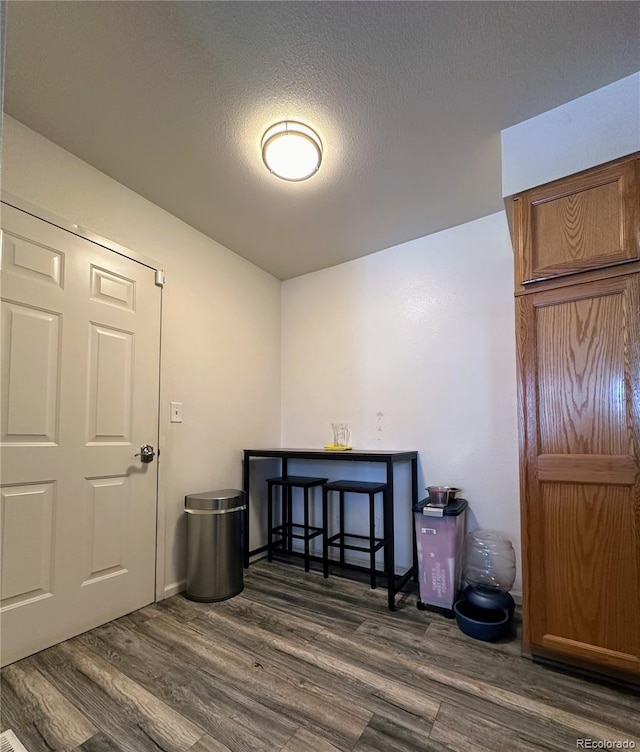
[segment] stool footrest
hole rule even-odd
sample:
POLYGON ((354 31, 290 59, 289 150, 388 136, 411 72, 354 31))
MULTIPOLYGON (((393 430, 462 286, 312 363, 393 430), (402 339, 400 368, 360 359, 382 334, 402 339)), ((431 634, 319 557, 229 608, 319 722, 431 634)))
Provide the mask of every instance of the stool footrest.
POLYGON ((363 546, 345 543, 345 539, 352 539, 370 542, 369 536, 344 533, 344 534, 339 533, 327 538, 327 546, 357 551, 370 553, 378 551, 385 545, 386 541, 385 539, 377 538, 374 539, 375 542, 373 548, 371 545, 363 546))
POLYGON ((289 523, 285 523, 272 528, 272 534, 288 535, 293 538, 304 540, 315 538, 323 533, 323 528, 315 527, 310 526, 306 528, 303 524, 289 523), (306 534, 294 533, 293 529, 309 530, 306 534))

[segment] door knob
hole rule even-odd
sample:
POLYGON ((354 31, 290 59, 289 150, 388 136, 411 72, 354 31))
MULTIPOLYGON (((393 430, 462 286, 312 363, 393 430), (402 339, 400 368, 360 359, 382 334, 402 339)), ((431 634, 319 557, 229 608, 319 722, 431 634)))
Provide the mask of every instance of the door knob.
POLYGON ((140 452, 135 455, 136 457, 140 457, 142 463, 151 463, 155 456, 154 447, 148 444, 142 446, 140 452))

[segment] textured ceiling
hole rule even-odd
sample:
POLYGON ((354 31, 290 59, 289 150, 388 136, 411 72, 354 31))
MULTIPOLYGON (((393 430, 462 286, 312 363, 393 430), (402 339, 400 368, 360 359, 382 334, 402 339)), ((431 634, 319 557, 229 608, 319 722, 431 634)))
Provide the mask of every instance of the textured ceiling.
POLYGON ((488 214, 501 209, 500 130, 640 70, 640 4, 636 2, 200 2, 27 2, 8 0, 4 111, 255 264, 284 279, 348 260, 488 214), (282 118, 302 119, 317 130, 326 146, 321 170, 304 183, 287 183, 268 174, 260 159, 260 138, 267 126, 282 118))

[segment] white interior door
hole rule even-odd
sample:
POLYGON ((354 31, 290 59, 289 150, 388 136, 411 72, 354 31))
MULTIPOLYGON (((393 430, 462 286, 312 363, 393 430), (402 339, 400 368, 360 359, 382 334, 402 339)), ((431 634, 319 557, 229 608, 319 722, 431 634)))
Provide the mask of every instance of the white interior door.
POLYGON ((160 290, 155 284, 154 270, 21 211, 2 204, 1 524, 2 562, 0 619, 2 623, 2 666, 154 601, 157 489, 157 462, 143 463, 136 455, 144 444, 156 445, 158 430, 159 348, 160 338, 160 290))

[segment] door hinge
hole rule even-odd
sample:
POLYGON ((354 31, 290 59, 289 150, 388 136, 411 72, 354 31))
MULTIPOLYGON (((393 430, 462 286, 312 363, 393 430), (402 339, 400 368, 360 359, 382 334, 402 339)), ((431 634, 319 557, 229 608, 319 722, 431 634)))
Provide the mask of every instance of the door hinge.
POLYGON ((164 273, 163 270, 156 270, 155 273, 155 285, 161 287, 163 287, 166 281, 166 278, 164 273))

